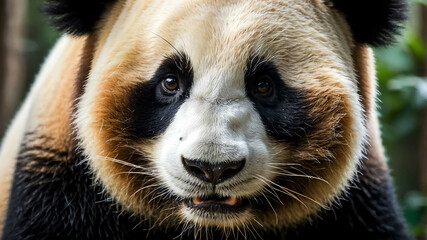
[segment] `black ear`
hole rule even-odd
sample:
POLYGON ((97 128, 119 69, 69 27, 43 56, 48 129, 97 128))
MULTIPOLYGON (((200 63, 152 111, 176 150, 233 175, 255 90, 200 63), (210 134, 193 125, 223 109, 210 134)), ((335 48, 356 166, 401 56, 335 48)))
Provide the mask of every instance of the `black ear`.
POLYGON ((331 0, 335 8, 344 13, 353 33, 355 40, 361 43, 365 43, 374 46, 386 45, 394 42, 395 36, 399 34, 403 27, 403 24, 407 18, 408 10, 408 0, 331 0))
POLYGON ((117 0, 45 0, 45 12, 49 15, 54 26, 60 30, 75 35, 82 35, 93 31, 97 23, 106 9, 117 0))

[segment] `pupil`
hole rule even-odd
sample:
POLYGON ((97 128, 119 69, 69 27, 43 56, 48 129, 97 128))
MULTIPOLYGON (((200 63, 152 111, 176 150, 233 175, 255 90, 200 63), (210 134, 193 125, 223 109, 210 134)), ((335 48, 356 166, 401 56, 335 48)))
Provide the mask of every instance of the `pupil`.
POLYGON ((168 90, 176 90, 178 85, 176 79, 172 78, 168 77, 170 78, 166 78, 165 81, 165 85, 168 90))
POLYGON ((260 93, 264 93, 268 91, 269 89, 269 83, 265 81, 262 81, 258 82, 257 86, 258 90, 260 93))

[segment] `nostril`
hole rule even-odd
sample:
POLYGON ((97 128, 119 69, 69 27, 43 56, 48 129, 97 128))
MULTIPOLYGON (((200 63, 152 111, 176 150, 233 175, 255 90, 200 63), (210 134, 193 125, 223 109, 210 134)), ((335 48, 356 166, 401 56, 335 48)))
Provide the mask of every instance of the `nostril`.
POLYGON ((221 182, 234 176, 242 170, 245 164, 245 159, 242 160, 233 162, 231 162, 218 165, 219 166, 218 175, 218 182, 221 182))
POLYGON ((239 161, 227 162, 216 164, 210 164, 206 162, 197 160, 193 160, 182 157, 182 162, 186 170, 192 175, 204 181, 209 182, 215 184, 222 182, 236 175, 242 170, 245 164, 245 159, 239 161))
POLYGON ((224 170, 220 176, 220 179, 227 179, 232 177, 238 173, 241 169, 226 169, 225 172, 224 170))
POLYGON ((201 177, 202 178, 208 179, 209 178, 209 174, 200 169, 201 168, 195 167, 189 167, 190 171, 194 173, 196 175, 201 177))
POLYGON ((213 178, 212 175, 211 171, 209 168, 208 164, 200 161, 191 160, 186 158, 182 157, 182 162, 185 168, 189 173, 198 178, 205 181, 209 181, 213 178))

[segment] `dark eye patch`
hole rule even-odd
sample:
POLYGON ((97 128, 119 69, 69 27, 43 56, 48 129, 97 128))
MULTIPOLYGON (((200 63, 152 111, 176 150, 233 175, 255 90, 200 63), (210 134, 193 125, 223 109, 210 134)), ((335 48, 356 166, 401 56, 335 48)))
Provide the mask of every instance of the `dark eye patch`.
POLYGON ((189 57, 181 53, 179 53, 165 58, 156 71, 151 79, 138 85, 132 92, 129 99, 131 113, 130 126, 130 130, 133 135, 139 138, 148 138, 156 136, 164 132, 172 120, 181 105, 189 95, 190 90, 193 82, 193 71, 189 57), (174 94, 164 94, 163 84, 164 80, 170 76, 174 76, 178 82, 179 87, 174 94))
POLYGON ((309 128, 307 114, 304 108, 304 98, 301 92, 288 86, 284 80, 283 80, 272 62, 263 60, 262 58, 251 58, 248 62, 245 77, 245 85, 247 95, 253 103, 260 116, 268 134, 277 140, 282 141, 294 141, 305 135, 305 131, 309 128), (267 94, 260 94, 257 90, 260 81, 265 81, 262 79, 269 79, 271 88, 267 94))

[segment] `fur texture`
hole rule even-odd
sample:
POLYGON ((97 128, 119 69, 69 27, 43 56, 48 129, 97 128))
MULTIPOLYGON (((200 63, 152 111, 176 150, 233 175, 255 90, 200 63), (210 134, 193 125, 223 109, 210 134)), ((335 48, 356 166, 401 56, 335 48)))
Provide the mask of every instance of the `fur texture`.
POLYGON ((408 7, 408 2, 403 0, 379 0, 375 1, 363 0, 349 0, 345 1, 337 0, 332 0, 335 8, 343 12, 350 26, 356 41, 376 46, 386 45, 394 42, 395 36, 400 33, 401 29, 403 28, 403 24, 402 24, 407 17, 408 7))
POLYGON ((81 0, 46 0, 46 6, 44 10, 46 13, 50 15, 52 24, 59 30, 75 35, 81 35, 89 33, 94 31, 96 25, 106 10, 115 0, 93 0, 89 1, 81 0))
MULTIPOLYGON (((354 37, 358 42, 369 44, 375 46, 386 45, 394 42, 394 37, 399 33, 403 26, 402 23, 407 18, 408 4, 406 0, 384 0, 372 1, 366 0, 362 1, 352 0, 348 1, 332 0, 326 0, 332 2, 333 6, 344 14, 351 27, 354 37)), ((104 12, 115 0, 95 0, 90 2, 78 0, 79 1, 67 0, 46 0, 47 2, 45 10, 51 17, 53 25, 60 30, 76 35, 81 35, 93 32, 104 12)))
MULTIPOLYGON (((360 42, 373 44, 384 36, 388 24, 378 27, 375 40, 359 40, 350 20, 351 13, 342 5, 331 6, 330 2, 305 0, 271 1, 244 0, 228 1, 205 1, 187 0, 173 1, 121 0, 116 2, 94 1, 97 10, 90 16, 77 8, 79 1, 56 1, 50 5, 62 22, 60 27, 72 33, 91 33, 83 38, 62 37, 41 72, 23 110, 30 113, 18 115, 14 128, 26 130, 17 138, 9 137, 3 141, 22 145, 12 153, 3 146, 0 156, 12 156, 1 176, 8 184, 1 193, 9 202, 4 233, 4 239, 50 239, 58 237, 76 239, 126 239, 143 238, 143 231, 149 230, 146 238, 219 238, 309 239, 313 236, 335 238, 344 236, 340 229, 350 236, 369 239, 410 239, 397 208, 382 151, 375 108, 375 75, 372 52, 360 42), (244 161, 244 167, 224 181, 214 184, 197 177, 184 167, 183 159, 192 159, 206 166, 220 166, 224 163, 244 161), (15 179, 9 192, 11 176, 15 179)), ((386 13, 394 5, 382 4, 386 13)), ((385 14, 381 20, 388 22, 391 14, 385 14)), ((203 174, 210 174, 201 168, 193 170, 203 174)))

